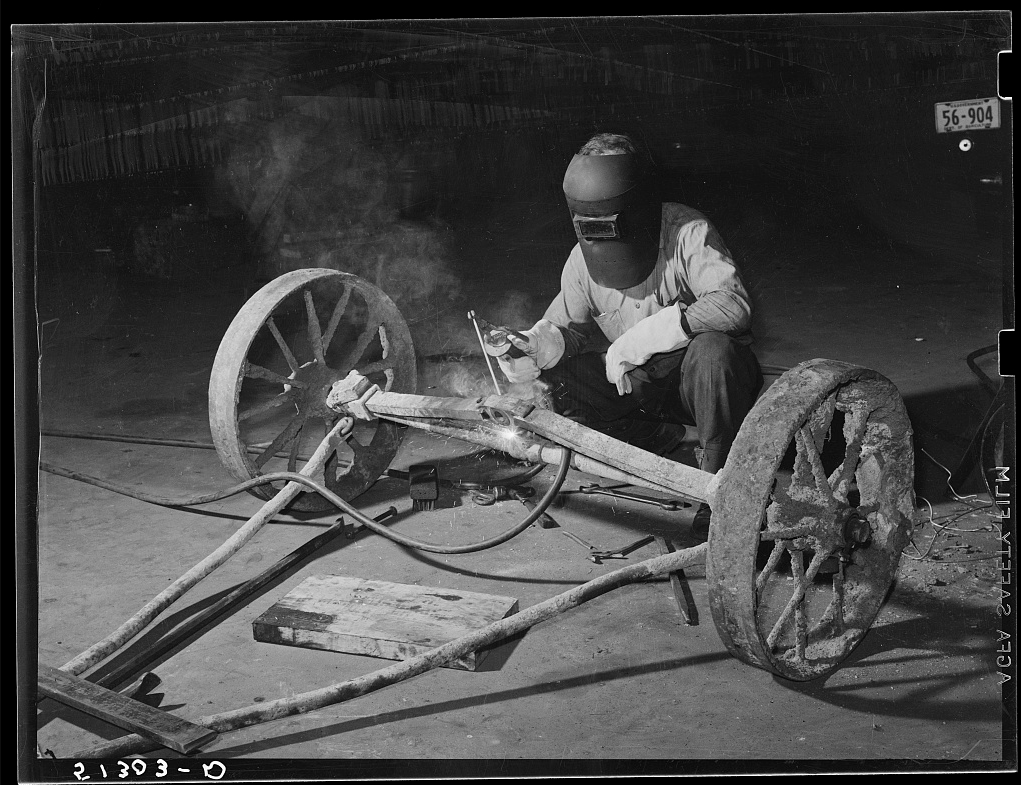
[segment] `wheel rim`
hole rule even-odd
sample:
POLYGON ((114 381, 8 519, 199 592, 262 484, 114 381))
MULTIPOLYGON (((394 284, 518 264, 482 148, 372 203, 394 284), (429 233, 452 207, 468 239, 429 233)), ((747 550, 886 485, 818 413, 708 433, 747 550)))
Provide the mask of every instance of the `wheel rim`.
MULTIPOLYGON (((279 470, 299 471, 339 416, 324 403, 333 383, 355 368, 386 391, 415 392, 416 366, 410 331, 395 305, 385 293, 356 276, 328 269, 304 269, 287 273, 265 285, 239 311, 222 339, 213 366, 209 387, 210 432, 223 465, 240 481, 279 470)), ((336 444, 318 480, 347 501, 368 489, 391 462, 400 444, 401 430, 394 422, 357 423, 346 439, 336 444)), ((334 506, 314 492, 303 492, 290 505, 291 510, 324 511, 334 506)), ((260 498, 271 499, 284 483, 276 483, 253 487, 250 492, 260 498)))
POLYGON ((902 550, 910 536, 914 514, 912 430, 899 393, 888 379, 867 369, 828 360, 812 360, 787 372, 763 395, 746 418, 712 494, 713 524, 710 531, 707 570, 710 604, 716 626, 730 652, 747 663, 799 681, 820 677, 836 669, 868 631, 893 581, 902 550))

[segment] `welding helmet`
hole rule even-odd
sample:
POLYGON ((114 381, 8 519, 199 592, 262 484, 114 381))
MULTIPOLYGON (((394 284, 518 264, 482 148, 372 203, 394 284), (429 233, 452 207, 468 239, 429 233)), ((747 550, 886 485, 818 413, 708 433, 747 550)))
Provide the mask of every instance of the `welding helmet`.
POLYGON ((563 187, 579 244, 590 275, 597 284, 608 288, 625 289, 637 285, 651 273, 658 259, 661 213, 661 204, 641 170, 637 155, 629 153, 600 155, 575 155, 566 171, 563 187))

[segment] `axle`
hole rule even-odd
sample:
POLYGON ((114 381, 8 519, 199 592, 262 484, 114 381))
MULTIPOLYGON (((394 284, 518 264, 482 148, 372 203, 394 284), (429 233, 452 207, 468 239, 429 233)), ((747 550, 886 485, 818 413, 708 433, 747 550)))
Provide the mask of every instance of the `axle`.
POLYGON ((664 458, 596 431, 550 411, 536 407, 523 400, 507 396, 491 396, 475 398, 441 397, 385 392, 356 371, 351 371, 346 378, 335 383, 327 398, 327 406, 340 414, 368 420, 380 418, 477 442, 534 463, 555 463, 562 455, 562 448, 568 448, 577 456, 576 469, 608 478, 677 494, 696 503, 711 502, 717 475, 664 458), (530 434, 561 446, 553 447, 523 437, 530 434), (449 425, 451 419, 459 425, 449 425))

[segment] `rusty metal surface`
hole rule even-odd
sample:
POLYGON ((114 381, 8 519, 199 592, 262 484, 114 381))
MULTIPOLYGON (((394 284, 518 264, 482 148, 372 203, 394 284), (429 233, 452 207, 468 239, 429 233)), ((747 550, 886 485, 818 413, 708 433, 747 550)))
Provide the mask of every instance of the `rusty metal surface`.
MULTIPOLYGON (((386 391, 414 392, 417 375, 414 351, 408 327, 390 297, 358 276, 329 269, 314 268, 289 272, 264 285, 238 312, 222 339, 212 369, 208 391, 210 431, 221 461, 233 476, 243 481, 269 471, 271 463, 286 459, 288 471, 299 468, 301 447, 314 448, 339 416, 325 405, 332 385, 356 368, 386 391), (266 445, 261 453, 251 448, 266 445)), ((358 424, 349 438, 336 444, 321 478, 327 487, 345 499, 353 499, 371 486, 397 453, 401 434, 397 424, 380 421, 358 424)), ((315 512, 332 506, 316 494, 305 491, 292 504, 292 509, 315 512)), ((251 494, 270 499, 277 490, 269 485, 253 488, 251 494)))
POLYGON ((822 359, 805 362, 785 374, 762 396, 745 421, 710 496, 713 515, 706 571, 711 610, 719 633, 731 654, 748 663, 798 681, 820 677, 835 669, 867 632, 894 578, 901 552, 910 534, 914 513, 912 431, 900 394, 890 381, 872 370, 822 359), (868 521, 870 541, 851 545, 856 513, 868 521), (831 555, 839 566, 832 574, 820 569, 831 555))

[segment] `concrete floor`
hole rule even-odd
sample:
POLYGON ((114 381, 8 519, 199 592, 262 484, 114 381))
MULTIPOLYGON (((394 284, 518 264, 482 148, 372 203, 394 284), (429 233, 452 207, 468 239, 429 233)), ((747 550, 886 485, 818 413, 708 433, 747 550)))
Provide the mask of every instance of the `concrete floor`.
MULTIPOLYGON (((684 626, 666 581, 627 586, 553 619, 495 648, 478 672, 438 669, 349 702, 222 735, 199 754, 231 766, 278 765, 295 777, 651 773, 777 770, 806 772, 952 766, 995 767, 1002 757, 1001 690, 996 672, 996 540, 984 488, 973 474, 958 501, 948 496, 941 463, 953 469, 990 400, 964 358, 994 340, 1001 325, 1001 267, 998 242, 933 251, 896 247, 869 231, 838 228, 839 233, 791 234, 775 254, 749 256, 743 267, 756 299, 756 346, 761 363, 787 367, 818 356, 866 365, 892 378, 909 405, 918 444, 919 533, 897 583, 871 632, 837 672, 824 680, 793 684, 746 665, 728 655, 711 620, 702 566, 687 572, 702 617, 699 626, 684 626), (960 513, 954 541, 945 531, 931 550, 928 501, 937 522, 960 513), (963 551, 978 560, 950 564, 963 551)), ((480 553, 446 557, 411 551, 373 534, 341 537, 154 665, 164 708, 188 719, 316 689, 385 667, 386 660, 255 642, 251 622, 309 574, 335 574, 516 597, 523 609, 618 566, 593 564, 565 530, 599 545, 618 545, 654 531, 686 546, 691 511, 669 512, 611 499, 572 497, 550 510, 561 528, 530 528, 506 544, 480 553)), ((209 442, 205 386, 219 339, 253 288, 249 276, 225 270, 169 285, 114 274, 99 310, 50 325, 41 350, 41 429, 209 442)), ((247 493, 189 510, 163 508, 62 476, 39 472, 38 654, 40 662, 58 667, 106 635, 226 539, 262 505, 247 493)), ((41 460, 167 498, 191 496, 233 484, 213 450, 43 435, 41 460)), ((422 355, 472 346, 464 307, 493 315, 516 302, 524 327, 551 294, 550 276, 500 273, 525 256, 508 236, 495 231, 457 239, 463 260, 487 243, 495 265, 482 281, 467 274, 445 313, 413 323, 422 355), (462 332, 435 344, 438 325, 462 332)), ((99 670, 116 665, 318 533, 337 515, 302 520, 282 513, 235 556, 184 596, 99 670)), ((524 516, 517 501, 478 507, 468 495, 446 492, 433 512, 412 512, 404 483, 383 479, 356 504, 372 515, 394 504, 402 513, 392 527, 425 540, 457 544, 491 537, 524 516)), ((430 461, 468 481, 514 472, 514 467, 485 451, 415 432, 407 435, 393 466, 430 461)), ((37 716, 39 756, 63 758, 123 732, 50 700, 40 701, 37 716)), ((739 247, 749 228, 734 218, 721 231, 739 247)), ((531 483, 542 494, 553 475, 550 467, 531 483)), ((146 754, 184 765, 171 750, 146 754)), ((631 555, 628 563, 657 554, 652 546, 631 555)), ((441 388, 423 365, 423 387, 441 388)), ((567 489, 587 479, 572 471, 567 489)))

